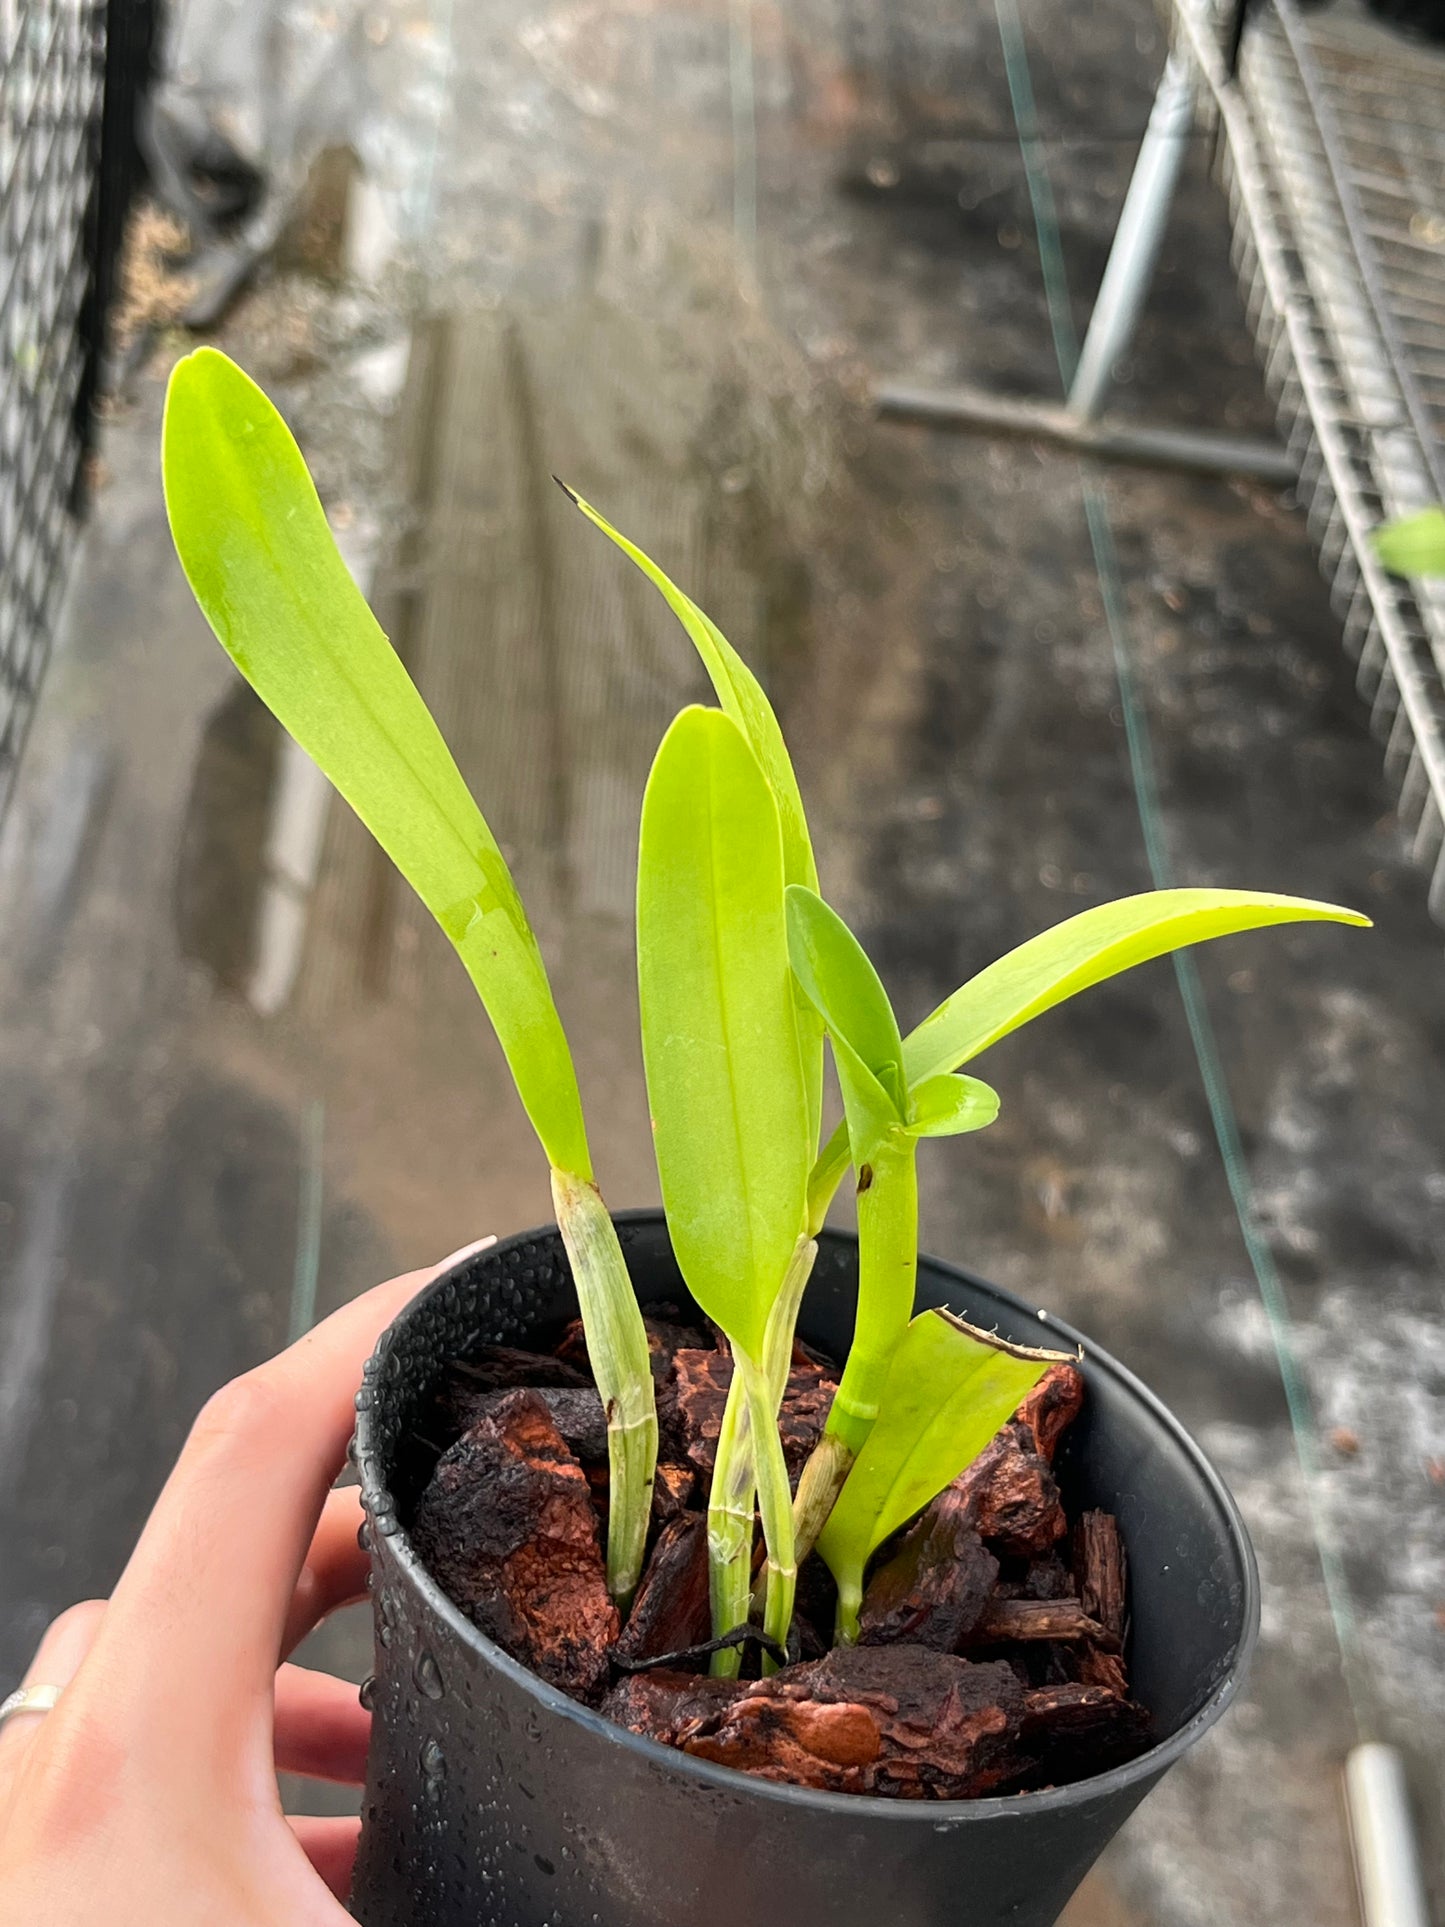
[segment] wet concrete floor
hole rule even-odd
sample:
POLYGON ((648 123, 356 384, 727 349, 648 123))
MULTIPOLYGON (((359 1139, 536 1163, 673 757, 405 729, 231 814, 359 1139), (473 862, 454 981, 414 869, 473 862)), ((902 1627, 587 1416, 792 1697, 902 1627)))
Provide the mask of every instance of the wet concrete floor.
MULTIPOLYGON (((430 235, 407 280, 374 293, 273 280, 234 314, 222 339, 290 409, 343 539, 376 575, 375 598, 516 866, 577 1052, 606 1192, 616 1204, 654 1201, 632 993, 630 874, 640 787, 661 728, 701 684, 683 636, 546 479, 563 473, 684 580, 770 680, 800 769, 827 892, 864 935, 906 1021, 1037 927, 1150 881, 1080 464, 1063 452, 874 423, 864 402, 868 374, 1058 393, 1030 210, 991 4, 504 2, 458 12, 430 235)), ((1288 1316, 1267 1314, 1228 1181, 1175 973, 1159 963, 1052 1015, 989 1055, 1005 1108, 990 1133, 932 1149, 924 1175, 924 1241, 1084 1326, 1176 1406, 1233 1484, 1256 1536, 1266 1590, 1262 1646, 1247 1700, 1138 1813, 1069 1911, 1070 1923, 1345 1924, 1353 1910, 1336 1775, 1357 1732, 1384 1733, 1408 1749, 1423 1818, 1438 1812, 1445 1632, 1445 1322, 1442 1313, 1441 959, 1300 519, 1289 500, 1242 485, 1118 469, 1098 477, 1118 557, 1125 651, 1152 731, 1163 849, 1178 880, 1277 887, 1359 904, 1377 930, 1264 933, 1199 955, 1199 975, 1243 1146, 1252 1211, 1288 1316), (1303 1470, 1279 1373, 1282 1345, 1308 1390, 1303 1470), (1326 1595, 1321 1535, 1343 1582, 1326 1595)), ((483 1019, 446 946, 341 807, 327 809, 205 632, 168 551, 155 462, 164 350, 106 428, 102 487, 0 857, 0 1684, 58 1606, 108 1587, 193 1413, 213 1386, 379 1275, 548 1216, 544 1170, 483 1019)), ((1085 317, 1164 48, 1152 12, 1027 3, 1023 20, 1077 313, 1085 317)), ((1196 152, 1119 406, 1155 417, 1264 431, 1269 418, 1229 275, 1224 209, 1196 152)), ((319 1638, 322 1662, 364 1671, 366 1628, 350 1615, 319 1638)))

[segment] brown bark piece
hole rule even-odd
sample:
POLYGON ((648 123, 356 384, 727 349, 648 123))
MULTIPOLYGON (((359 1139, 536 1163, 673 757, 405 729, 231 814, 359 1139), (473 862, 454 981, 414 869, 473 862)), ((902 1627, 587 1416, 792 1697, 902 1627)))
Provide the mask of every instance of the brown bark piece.
POLYGON ((501 1345, 480 1346, 470 1358, 447 1361, 432 1402, 432 1412, 418 1430, 442 1449, 466 1431, 486 1409, 483 1402, 492 1394, 521 1386, 592 1391, 590 1381, 568 1363, 548 1355, 501 1345))
POLYGON ((602 1701, 601 1713, 631 1731, 667 1745, 682 1746, 706 1725, 716 1721, 729 1703, 746 1691, 745 1682, 674 1671, 658 1670, 623 1678, 602 1701))
POLYGON ((1079 1683, 1103 1688, 1122 1700, 1128 1696, 1128 1684, 1126 1666, 1121 1652, 1106 1645, 1086 1644, 1077 1655, 1074 1668, 1079 1683))
POLYGON ((618 1617, 606 1590, 603 1559, 587 1477, 555 1427, 540 1392, 520 1389, 506 1393, 439 1461, 411 1525, 419 1555, 449 1595, 481 1630, 548 1682, 582 1699, 594 1695, 606 1678, 608 1651, 619 1634, 618 1617))
POLYGON ((1071 1683, 1030 1690, 1025 1694, 1022 1712, 1024 1731, 1031 1736, 1045 1731, 1057 1734, 1081 1735, 1093 1730, 1104 1730, 1133 1723, 1143 1714, 1143 1709, 1128 1702, 1120 1702, 1103 1688, 1071 1683))
POLYGON ((1072 1543, 1073 1567, 1081 1602, 1085 1610, 1119 1641, 1124 1637, 1127 1618, 1127 1567, 1117 1520, 1104 1511, 1086 1511, 1075 1526, 1072 1543))
POLYGON ((831 1648, 836 1615, 837 1593, 833 1576, 820 1556, 815 1551, 803 1561, 799 1571, 794 1616, 794 1626, 798 1639, 798 1657, 803 1660, 819 1659, 831 1648))
POLYGON ((666 1521, 674 1518, 688 1509, 696 1495, 697 1477, 691 1465, 659 1462, 656 1468, 653 1492, 653 1511, 656 1518, 666 1521))
POLYGON ((779 1414, 779 1428, 790 1479, 796 1483, 804 1465, 821 1438, 837 1388, 837 1376, 806 1355, 800 1357, 796 1348, 779 1414))
POLYGON ((1013 1586, 996 1588, 1000 1595, 1032 1600, 1071 1599, 1079 1597, 1073 1574, 1056 1549, 1028 1562, 1020 1579, 1013 1586))
POLYGON ((660 1414, 667 1428, 669 1449, 708 1478, 713 1471, 726 1400, 732 1374, 732 1361, 716 1350, 693 1347, 679 1349, 674 1356, 665 1415, 660 1414))
POLYGON ((699 1514, 683 1514, 662 1528, 642 1578, 626 1624, 613 1650, 617 1658, 629 1661, 678 1652, 707 1641, 710 1635, 709 1580, 706 1520, 699 1514))
POLYGON ((955 1652, 988 1605, 998 1573, 998 1560, 986 1550, 973 1524, 968 1499, 951 1487, 940 1493, 905 1536, 896 1554, 873 1573, 865 1594, 860 1617, 860 1644, 870 1646, 909 1641, 939 1652, 955 1652))
POLYGON ((1150 1722, 1147 1710, 1097 1685, 1061 1684, 1032 1689, 1024 1694, 1023 1733, 1026 1745, 1035 1753, 1038 1762, 1029 1784, 1059 1784, 1098 1773, 1137 1756, 1150 1742, 1150 1722))
POLYGON ((1078 1599, 1044 1600, 993 1598, 972 1628, 967 1643, 972 1646, 1018 1642, 1092 1640, 1109 1647, 1117 1645, 1111 1635, 1085 1613, 1078 1599))
POLYGON ((1060 1437, 1081 1410, 1084 1394, 1083 1374, 1070 1362, 1052 1365, 1021 1404, 1017 1413, 953 1484, 973 1501, 975 1523, 983 1539, 1007 1555, 1035 1559, 1045 1555, 1068 1528, 1051 1464, 1060 1437))
MULTIPOLYGON (((544 1386, 532 1388, 546 1407, 562 1439, 584 1465, 606 1465, 609 1456, 606 1418, 598 1392, 590 1386, 544 1386)), ((510 1396, 509 1390, 465 1390, 453 1394, 453 1407, 458 1435, 469 1430, 497 1410, 501 1401, 510 1396)))
POLYGON ((609 1447, 607 1420, 600 1396, 593 1387, 579 1388, 546 1388, 540 1394, 560 1435, 583 1463, 608 1463, 609 1447))
POLYGON ((1051 1464, 1060 1438, 1082 1409, 1085 1393, 1084 1376, 1077 1366, 1066 1360, 1049 1367, 1018 1408, 1014 1419, 1028 1431, 1033 1450, 1051 1464))
POLYGON ((872 1709, 850 1702, 822 1704, 809 1700, 788 1700, 744 1694, 724 1714, 681 1743, 689 1754, 763 1779, 826 1791, 874 1791, 873 1776, 881 1750, 879 1721, 872 1709))
POLYGON ((1116 1518, 1102 1511, 1084 1512, 1074 1529, 1072 1541, 1073 1565, 1082 1605, 1110 1634, 1108 1641, 1087 1645, 1078 1657, 1077 1676, 1082 1683, 1107 1689, 1122 1698, 1127 1695, 1127 1676, 1121 1650, 1127 1629, 1127 1564, 1116 1518))
MULTIPOLYGON (((675 1353, 672 1376, 662 1415, 669 1448, 688 1458, 701 1474, 710 1477, 715 1465, 718 1441, 733 1370, 732 1359, 718 1350, 682 1349, 675 1353)), ((815 1360, 795 1352, 779 1415, 779 1428, 789 1475, 795 1480, 820 1437, 838 1384, 815 1360)))
MULTIPOLYGON (((677 1351, 688 1348, 708 1348, 708 1337, 703 1329, 686 1325, 661 1315, 644 1316, 654 1383, 660 1385, 669 1377, 677 1351)), ((587 1382, 593 1382, 582 1320, 576 1319, 568 1325, 556 1349, 556 1357, 584 1374, 587 1382)), ((659 1306, 659 1312, 673 1308, 659 1306)))
MULTIPOLYGON (((698 1480, 692 1465, 679 1465, 660 1462, 655 1469, 652 1497, 652 1519, 662 1524, 691 1508, 697 1496, 698 1480)), ((599 1460, 583 1462, 601 1527, 605 1530, 610 1512, 610 1468, 605 1456, 599 1460)))
POLYGON ((1033 1448, 1033 1435, 1021 1421, 1011 1420, 953 1483, 953 1489, 962 1493, 969 1502, 974 1523, 981 1537, 1002 1553, 1033 1559, 1047 1552, 1067 1530, 1058 1488, 1046 1459, 1033 1448))
POLYGON ((844 1648, 754 1683, 682 1744, 687 1752, 767 1779, 829 1790, 918 1799, 956 1799, 981 1794, 1018 1772, 1017 1743, 1024 1693, 1011 1669, 1001 1664, 979 1665, 914 1646, 844 1648))

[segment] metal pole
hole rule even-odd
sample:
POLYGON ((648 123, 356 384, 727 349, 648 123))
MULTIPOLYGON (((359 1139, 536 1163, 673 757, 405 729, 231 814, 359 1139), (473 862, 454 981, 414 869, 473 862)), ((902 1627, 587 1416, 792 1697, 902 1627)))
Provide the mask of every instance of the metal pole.
POLYGON ((1068 398, 1069 409, 1085 421, 1097 416, 1111 382, 1112 370, 1132 338, 1150 283, 1192 122, 1192 101, 1188 61, 1175 50, 1166 63, 1134 170, 1068 398))
POLYGON ((1243 475, 1274 487, 1287 487, 1296 480, 1296 467, 1287 450, 1277 443, 1207 432, 1102 418, 1084 420, 1070 408, 967 388, 931 390, 896 381, 878 382, 873 391, 874 406, 885 417, 1060 443, 1096 458, 1203 473, 1243 475))
POLYGON ((1396 1748, 1376 1742, 1357 1745, 1346 1759, 1345 1786, 1352 1848, 1365 1927, 1429 1927, 1422 1875, 1414 1836, 1402 1759, 1396 1748))

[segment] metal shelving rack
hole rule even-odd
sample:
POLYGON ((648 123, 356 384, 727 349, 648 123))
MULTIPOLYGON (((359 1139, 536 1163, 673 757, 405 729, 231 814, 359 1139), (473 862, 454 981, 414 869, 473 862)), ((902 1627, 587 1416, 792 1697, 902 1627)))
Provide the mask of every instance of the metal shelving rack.
POLYGON ((1445 924, 1445 582, 1403 581, 1384 572, 1369 541, 1378 525, 1445 497, 1445 52, 1407 42, 1349 0, 1303 15, 1292 1, 1172 0, 1173 41, 1065 405, 969 390, 927 390, 897 379, 875 386, 880 411, 961 427, 1053 439, 1108 459, 1244 474, 1297 488, 1399 796, 1400 813, 1417 859, 1430 869, 1430 909, 1445 924), (1197 120, 1214 130, 1216 163, 1233 215, 1235 262, 1286 446, 1168 425, 1109 418, 1104 411, 1114 368, 1129 346, 1146 297, 1186 147, 1197 120), (1227 49, 1234 43, 1242 56, 1232 73, 1227 49))
POLYGON ((105 6, 90 0, 0 0, 0 814, 4 809, 46 658, 74 534, 74 510, 83 447, 77 406, 94 348, 83 319, 91 278, 105 35, 105 6))
POLYGON ((1400 813, 1418 859, 1431 868, 1430 909, 1445 922, 1445 582, 1404 582, 1385 573, 1372 553, 1369 533, 1383 521, 1445 499, 1441 438, 1445 430, 1445 54, 1410 45, 1352 8, 1302 16, 1289 0, 1276 0, 1248 23, 1236 81, 1226 72, 1215 9, 1181 0, 1177 10, 1178 45, 1196 78, 1198 107, 1218 127, 1217 160, 1234 221, 1235 263, 1316 546, 1400 800, 1400 813))

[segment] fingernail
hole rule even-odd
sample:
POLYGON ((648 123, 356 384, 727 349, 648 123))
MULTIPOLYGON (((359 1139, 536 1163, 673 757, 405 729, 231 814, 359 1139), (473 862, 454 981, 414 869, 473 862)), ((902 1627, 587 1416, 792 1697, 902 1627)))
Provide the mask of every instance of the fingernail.
POLYGON ((497 1239, 495 1234, 490 1234, 458 1249, 442 1260, 435 1268, 439 1271, 446 1270, 479 1253, 496 1244, 497 1239))

